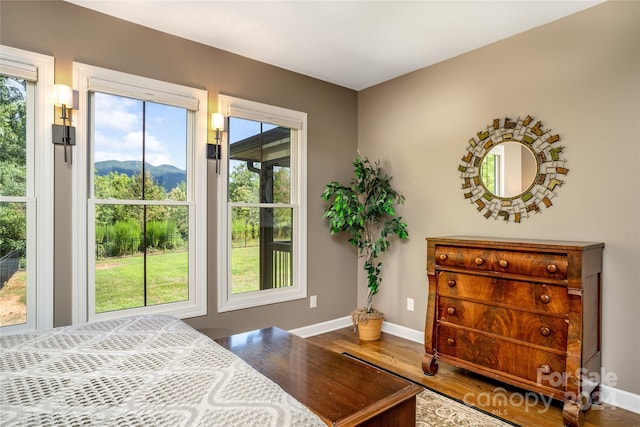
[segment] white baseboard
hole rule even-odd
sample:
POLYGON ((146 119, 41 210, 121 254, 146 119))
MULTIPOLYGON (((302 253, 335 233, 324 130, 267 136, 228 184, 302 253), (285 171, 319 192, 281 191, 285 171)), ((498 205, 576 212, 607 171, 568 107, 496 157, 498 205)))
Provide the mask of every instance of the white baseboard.
MULTIPOLYGON (((601 385, 602 400, 606 403, 617 407, 637 413, 640 413, 640 395, 603 385, 601 385)), ((306 338, 350 326, 352 322, 350 315, 344 317, 324 322, 295 329, 288 331, 294 334, 306 338)), ((424 343, 424 335, 422 331, 415 330, 388 322, 384 321, 382 327, 383 332, 415 342, 422 344, 424 343)))
POLYGON ((382 331, 389 334, 422 344, 424 344, 424 332, 415 330, 388 322, 384 321, 382 327, 382 331))
POLYGON ((608 404, 640 414, 640 395, 621 390, 604 385, 600 386, 603 401, 608 404))
MULTIPOLYGON (((352 325, 352 320, 350 316, 346 316, 341 318, 340 318, 290 330, 288 331, 291 333, 301 337, 306 338, 350 326, 352 325)), ((415 330, 388 322, 384 320, 382 327, 383 332, 415 342, 423 344, 424 342, 424 336, 423 332, 415 330)))
POLYGON ((339 329, 352 325, 352 321, 351 316, 345 316, 345 317, 323 322, 316 324, 294 329, 288 331, 295 335, 305 338, 339 329))

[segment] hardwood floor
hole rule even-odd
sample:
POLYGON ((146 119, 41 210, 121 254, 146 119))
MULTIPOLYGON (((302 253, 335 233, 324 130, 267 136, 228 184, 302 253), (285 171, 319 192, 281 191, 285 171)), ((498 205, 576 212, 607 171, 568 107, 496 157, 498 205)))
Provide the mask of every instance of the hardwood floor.
MULTIPOLYGON (((405 377, 448 396, 465 402, 505 419, 523 426, 555 427, 563 425, 561 401, 549 401, 549 398, 525 391, 455 367, 439 362, 439 372, 433 376, 427 376, 422 372, 421 363, 424 349, 421 344, 383 333, 380 341, 360 342, 353 329, 349 327, 307 338, 310 340, 334 351, 341 353, 345 352, 405 377)), ((605 427, 640 426, 640 415, 623 409, 604 404, 595 406, 584 413, 584 427, 600 426, 605 427)))

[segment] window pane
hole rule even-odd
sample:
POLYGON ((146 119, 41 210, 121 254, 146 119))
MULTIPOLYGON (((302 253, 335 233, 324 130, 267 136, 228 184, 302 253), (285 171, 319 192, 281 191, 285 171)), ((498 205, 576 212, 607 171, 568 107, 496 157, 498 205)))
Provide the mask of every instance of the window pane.
POLYGON ((232 207, 232 236, 231 269, 232 294, 248 292, 264 289, 279 288, 292 286, 292 218, 293 208, 266 208, 232 207))
POLYGON ((26 207, 26 203, 0 203, 0 326, 8 326, 26 323, 26 295, 27 289, 26 284, 26 207))
POLYGON ((147 208, 146 233, 146 260, 147 284, 146 288, 147 296, 147 305, 154 305, 188 300, 188 278, 189 274, 188 265, 188 206, 151 206, 147 208))
POLYGON ((144 306, 144 259, 141 252, 142 246, 141 238, 143 209, 139 206, 121 205, 97 205, 96 210, 96 264, 95 271, 96 313, 144 306))
POLYGON ((96 313, 188 300, 188 206, 142 206, 120 205, 96 205, 96 269, 95 274, 96 302, 96 313))
POLYGON ((168 195, 177 187, 186 183, 187 139, 187 109, 149 102, 145 102, 146 134, 144 149, 145 157, 145 169, 151 176, 153 186, 145 187, 145 200, 162 200, 171 199, 168 195))
POLYGON ((112 95, 100 93, 95 93, 94 136, 94 154, 95 186, 96 198, 133 199, 141 199, 140 186, 134 187, 135 177, 141 182, 142 167, 143 101, 112 95), (102 183, 99 177, 109 177, 109 184, 102 183))
POLYGON ((186 187, 187 133, 187 113, 186 109, 95 92, 95 146, 94 150, 95 164, 94 190, 96 199, 149 200, 187 200, 184 194, 179 199, 174 190, 186 187))
POLYGON ((27 124, 26 109, 26 81, 22 79, 0 76, 0 196, 26 196, 26 128, 27 124))
POLYGON ((230 170, 229 183, 229 201, 234 202, 257 203, 290 203, 290 166, 291 144, 291 129, 270 124, 232 117, 229 121, 229 166, 230 170))

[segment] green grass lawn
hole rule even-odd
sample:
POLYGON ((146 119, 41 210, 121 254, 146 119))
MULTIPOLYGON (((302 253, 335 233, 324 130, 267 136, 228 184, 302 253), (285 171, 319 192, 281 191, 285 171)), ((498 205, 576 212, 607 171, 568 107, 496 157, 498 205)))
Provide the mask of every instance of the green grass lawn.
POLYGON ((259 246, 250 246, 248 247, 240 247, 232 248, 231 256, 232 258, 232 293, 235 294, 260 290, 259 279, 259 246))
MULTIPOLYGON (((100 313, 117 310, 144 306, 143 256, 121 258, 107 258, 96 262, 96 312, 100 313)), ((188 252, 178 252, 153 255, 147 257, 147 305, 154 305, 188 300, 188 252)), ((259 290, 259 246, 232 248, 233 267, 232 276, 233 294, 259 290)), ((4 308, 8 308, 10 303, 20 306, 18 310, 13 309, 7 313, 0 313, 0 325, 7 325, 25 323, 26 279, 26 271, 18 271, 0 292, 0 302, 4 308)))
MULTIPOLYGON (((96 262, 96 312, 100 313, 117 310, 144 306, 143 259, 142 255, 122 258, 107 258, 96 262)), ((184 301, 188 299, 188 252, 175 252, 147 256, 147 305, 154 305, 166 303, 184 301)), ((259 246, 233 248, 231 256, 233 260, 232 285, 234 294, 259 290, 259 246)), ((25 323, 25 305, 26 273, 22 271, 15 274, 11 281, 0 292, 0 300, 3 306, 8 306, 8 298, 13 298, 14 303, 22 306, 20 315, 12 309, 12 316, 0 319, 2 325, 25 323)))
MULTIPOLYGON (((134 256, 122 258, 109 258, 96 262, 96 309, 98 313, 122 309, 144 307, 143 256, 134 256)), ((184 301, 188 299, 188 270, 187 265, 188 259, 187 252, 179 252, 153 255, 147 256, 147 305, 154 305, 173 302, 184 301)), ((234 294, 259 290, 259 271, 258 264, 259 246, 232 248, 233 263, 232 280, 234 294)))
MULTIPOLYGON (((139 256, 121 258, 110 258, 96 262, 96 313, 144 306, 143 257, 139 256)), ((153 305, 188 300, 188 252, 179 252, 154 255, 147 256, 147 305, 153 305)))

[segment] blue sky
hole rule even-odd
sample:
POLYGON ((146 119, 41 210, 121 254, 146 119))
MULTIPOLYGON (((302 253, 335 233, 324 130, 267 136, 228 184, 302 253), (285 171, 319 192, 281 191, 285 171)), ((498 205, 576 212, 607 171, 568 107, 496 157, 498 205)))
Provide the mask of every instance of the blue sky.
MULTIPOLYGON (((109 160, 142 160, 143 101, 107 94, 95 93, 95 135, 94 162, 109 160)), ((186 170, 186 109, 168 106, 146 101, 146 129, 145 154, 147 163, 157 166, 168 164, 186 170)), ((260 132, 260 122, 240 119, 232 119, 231 143, 260 132)), ((265 131, 276 126, 266 124, 265 131)))

